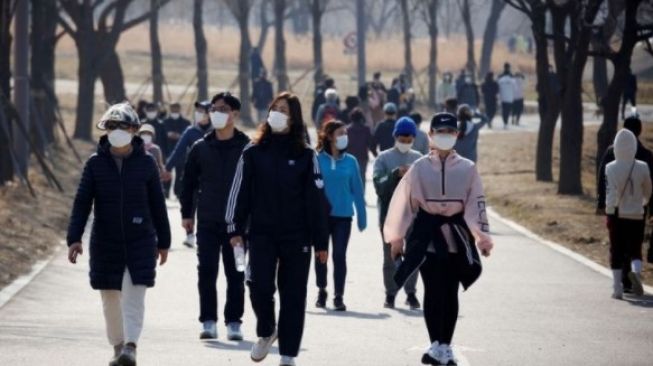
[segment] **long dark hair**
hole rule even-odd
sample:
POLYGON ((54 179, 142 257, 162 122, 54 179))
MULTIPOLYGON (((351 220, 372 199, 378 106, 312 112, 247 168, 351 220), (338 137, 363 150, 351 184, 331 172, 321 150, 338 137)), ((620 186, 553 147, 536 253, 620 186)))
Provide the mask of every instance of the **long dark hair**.
POLYGON ((318 134, 318 140, 316 150, 321 151, 325 149, 327 153, 332 154, 331 147, 330 139, 335 131, 340 128, 346 126, 344 123, 338 120, 330 120, 324 124, 318 134))
MULTIPOLYGON (((303 119, 300 99, 295 95, 288 92, 282 92, 272 101, 267 112, 271 111, 273 106, 280 100, 286 100, 289 107, 289 115, 288 120, 290 128, 289 134, 291 137, 297 151, 298 152, 307 147, 306 136, 306 128, 303 119)), ((260 144, 268 140, 272 132, 272 131, 268 123, 263 123, 259 128, 254 139, 254 144, 260 144)))

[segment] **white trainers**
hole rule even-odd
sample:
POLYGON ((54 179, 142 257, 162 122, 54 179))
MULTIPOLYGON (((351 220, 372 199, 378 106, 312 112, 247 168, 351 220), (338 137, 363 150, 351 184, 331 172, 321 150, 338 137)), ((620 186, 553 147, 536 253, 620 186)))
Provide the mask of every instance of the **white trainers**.
POLYGON ((243 335, 241 331, 241 324, 236 322, 232 322, 232 323, 227 324, 227 339, 233 341, 242 341, 243 339, 243 335))
POLYGON ((453 352, 451 347, 447 344, 441 344, 440 346, 441 352, 441 356, 442 358, 440 360, 442 364, 455 366, 457 365, 457 361, 455 360, 453 352))
POLYGON ((203 321, 203 326, 202 330, 200 334, 200 339, 214 339, 218 338, 216 323, 215 321, 205 321, 204 323, 203 321))
POLYGON ((267 337, 261 337, 253 346, 251 352, 251 357, 252 361, 256 362, 260 362, 264 360, 267 356, 272 346, 277 339, 278 336, 276 330, 271 336, 267 337))
POLYGON ((194 233, 189 233, 191 234, 188 234, 183 243, 183 244, 189 248, 193 248, 195 245, 196 241, 196 237, 194 233))
POLYGON ((294 357, 286 356, 281 356, 280 365, 281 366, 296 366, 295 359, 294 357))
POLYGON ((638 273, 633 272, 629 272, 628 275, 632 285, 633 294, 636 296, 640 296, 640 297, 644 295, 644 291, 641 279, 641 275, 638 273))

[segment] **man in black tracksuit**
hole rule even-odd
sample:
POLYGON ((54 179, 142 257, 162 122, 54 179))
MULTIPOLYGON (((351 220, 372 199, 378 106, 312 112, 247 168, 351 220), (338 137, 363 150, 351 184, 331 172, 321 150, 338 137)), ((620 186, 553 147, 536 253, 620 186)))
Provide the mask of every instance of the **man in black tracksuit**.
POLYGON ((227 298, 224 315, 228 333, 227 337, 231 340, 241 340, 240 324, 244 309, 244 274, 236 269, 233 248, 230 244, 224 219, 229 192, 237 164, 244 147, 249 143, 249 138, 234 127, 234 122, 237 118, 240 110, 240 103, 237 98, 227 93, 220 93, 213 97, 210 115, 214 129, 194 144, 188 155, 185 167, 181 200, 181 209, 184 227, 188 229, 193 227, 194 222, 193 197, 197 190, 197 207, 198 225, 197 229, 198 285, 200 300, 200 320, 203 324, 203 329, 200 335, 202 339, 216 338, 217 304, 216 284, 219 268, 219 260, 221 251, 227 282, 227 298))
MULTIPOLYGON (((606 178, 605 174, 607 164, 615 160, 614 148, 611 145, 606 151, 601 161, 597 178, 597 214, 605 215, 606 199, 606 178)), ((630 116, 624 120, 624 128, 630 130, 638 139, 638 144, 635 158, 648 164, 652 180, 653 178, 653 153, 644 146, 639 139, 642 129, 642 123, 638 116, 630 116)), ((630 271, 630 260, 624 263, 623 279, 624 289, 627 292, 631 291, 631 284, 627 275, 630 271)), ((653 238, 652 236, 648 254, 648 261, 653 264, 653 238)), ((648 214, 653 214, 653 201, 649 200, 649 206, 647 209, 648 214)))

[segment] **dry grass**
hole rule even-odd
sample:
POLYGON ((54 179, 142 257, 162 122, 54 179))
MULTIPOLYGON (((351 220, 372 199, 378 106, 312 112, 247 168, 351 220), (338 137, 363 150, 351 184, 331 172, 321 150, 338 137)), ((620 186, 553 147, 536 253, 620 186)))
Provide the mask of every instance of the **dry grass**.
MULTIPOLYGON (((583 168, 582 177, 585 194, 581 196, 557 196, 557 183, 536 182, 534 178, 534 159, 537 137, 536 133, 491 134, 482 136, 479 146, 479 165, 490 204, 499 212, 522 224, 539 235, 563 245, 603 265, 608 267, 608 239, 603 216, 595 216, 595 195, 596 187, 594 171, 597 127, 586 128, 583 149, 583 168)), ((647 284, 653 284, 653 265, 646 265, 644 270, 647 284)), ((644 135, 644 143, 648 146, 653 146, 653 132, 649 128, 644 135)), ((554 166, 558 166, 559 160, 557 138, 556 136, 555 157, 554 166)), ((644 250, 649 249, 647 240, 644 250)))

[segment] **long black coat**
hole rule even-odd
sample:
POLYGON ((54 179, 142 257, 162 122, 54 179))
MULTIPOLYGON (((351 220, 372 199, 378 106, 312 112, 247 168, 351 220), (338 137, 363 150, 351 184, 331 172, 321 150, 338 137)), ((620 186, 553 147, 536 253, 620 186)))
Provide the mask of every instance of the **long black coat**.
POLYGON ((169 249, 171 236, 165 201, 156 162, 144 149, 142 140, 138 137, 133 138, 132 144, 134 148, 132 154, 123 160, 121 172, 110 152, 107 137, 103 136, 100 141, 97 152, 89 158, 84 168, 74 203, 67 235, 68 245, 80 242, 92 207, 94 207, 94 218, 89 247, 90 257, 90 280, 92 288, 103 290, 121 290, 123 272, 128 268, 134 285, 154 286, 157 249, 169 249))

